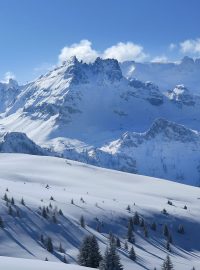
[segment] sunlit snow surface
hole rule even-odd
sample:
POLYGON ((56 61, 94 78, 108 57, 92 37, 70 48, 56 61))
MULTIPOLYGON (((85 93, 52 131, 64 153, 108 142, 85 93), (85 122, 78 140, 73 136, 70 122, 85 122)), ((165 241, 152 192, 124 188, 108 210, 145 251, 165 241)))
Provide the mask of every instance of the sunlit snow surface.
MULTIPOLYGON (((77 255, 79 246, 84 236, 91 233, 95 234, 99 242, 102 254, 108 242, 107 236, 110 231, 119 236, 123 244, 127 231, 127 219, 137 211, 144 218, 149 230, 149 237, 145 239, 142 228, 135 226, 135 234, 136 242, 134 246, 137 256, 136 264, 130 260, 126 251, 122 247, 119 252, 125 269, 152 269, 156 266, 158 270, 167 254, 165 246, 166 242, 163 235, 163 224, 168 224, 173 238, 171 258, 177 270, 191 269, 194 264, 198 270, 200 257, 200 193, 198 188, 158 179, 99 168, 59 158, 35 156, 19 154, 0 154, 0 195, 2 199, 8 187, 8 198, 14 197, 16 206, 13 206, 14 213, 18 208, 22 217, 10 216, 4 200, 1 199, 0 214, 5 223, 5 229, 0 229, 0 255, 4 256, 31 259, 38 259, 44 261, 46 257, 51 261, 59 262, 60 267, 55 269, 71 269, 59 261, 64 255, 56 250, 61 242, 66 253, 66 258, 70 264, 76 264, 77 255), (54 224, 51 220, 46 220, 38 214, 39 206, 48 206, 51 201, 53 206, 63 211, 64 217, 57 215, 58 223, 54 224), (56 253, 51 254, 42 247, 40 240, 41 233, 52 238, 56 253), (87 225, 85 229, 80 227, 79 220, 82 214, 85 218, 87 225), (178 224, 184 224, 185 234, 181 235, 177 233, 178 224), (152 221, 156 221, 158 229, 154 233, 149 227, 152 221), (99 234, 96 230, 98 222, 104 224, 99 234), (23 196, 26 206, 22 206, 20 202, 23 196), (167 211, 168 215, 161 214, 164 207, 167 211), (131 205, 131 212, 126 211, 127 205, 131 205), (173 207, 167 204, 168 199, 173 202, 173 207), (188 210, 182 209, 187 204, 188 210), (49 200, 52 195, 55 201, 49 200), (70 203, 73 197, 74 205, 70 203), (82 197, 86 203, 81 202, 82 197)), ((28 262, 23 260, 19 261, 0 257, 0 266, 6 266, 8 270, 14 263, 20 270, 25 269, 28 262), (25 264, 23 269, 20 264, 25 264)), ((54 268, 47 262, 40 262, 36 261, 30 261, 31 268, 34 264, 36 269, 46 269, 45 263, 49 265, 48 269, 54 268)))

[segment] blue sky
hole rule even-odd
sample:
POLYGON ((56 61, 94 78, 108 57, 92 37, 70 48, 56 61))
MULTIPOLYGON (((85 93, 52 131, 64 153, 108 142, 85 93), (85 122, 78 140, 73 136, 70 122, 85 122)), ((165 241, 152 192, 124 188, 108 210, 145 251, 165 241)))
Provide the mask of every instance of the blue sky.
POLYGON ((115 57, 122 61, 131 59, 139 61, 160 61, 177 60, 181 58, 185 55, 196 57, 200 56, 200 15, 199 17, 200 4, 200 0, 0 0, 0 79, 4 78, 6 73, 8 78, 13 73, 18 81, 25 82, 32 79, 45 71, 50 67, 57 64, 75 52, 86 61, 92 61, 96 56, 107 57, 115 57))

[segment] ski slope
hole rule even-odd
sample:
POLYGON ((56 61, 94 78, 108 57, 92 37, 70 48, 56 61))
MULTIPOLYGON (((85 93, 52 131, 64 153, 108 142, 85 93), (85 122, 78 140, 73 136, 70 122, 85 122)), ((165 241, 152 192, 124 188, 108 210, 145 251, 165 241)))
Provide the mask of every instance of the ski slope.
POLYGON ((34 269, 41 270, 56 270, 54 269, 63 270, 82 270, 86 268, 80 266, 76 266, 71 264, 65 265, 67 264, 63 264, 52 262, 45 262, 37 260, 31 260, 15 258, 4 257, 0 257, 0 264, 1 268, 7 270, 11 270, 15 269, 16 270, 28 270, 26 269, 32 270, 36 270, 34 269))
MULTIPOLYGON (((112 231, 114 235, 119 236, 123 246, 119 251, 124 269, 152 269, 156 266, 159 270, 163 261, 168 253, 165 247, 166 241, 163 235, 163 225, 167 223, 173 238, 172 251, 170 255, 176 270, 191 269, 194 265, 198 270, 200 257, 200 193, 198 188, 149 177, 125 173, 96 167, 60 158, 19 154, 0 154, 0 215, 4 220, 5 228, 0 230, 0 256, 15 257, 35 260, 30 261, 30 265, 34 265, 36 269, 45 269, 46 265, 49 265, 48 269, 54 269, 49 262, 42 262, 47 257, 50 262, 56 262, 56 269, 71 269, 70 266, 61 262, 64 254, 57 251, 61 242, 65 252, 65 256, 69 264, 77 265, 78 249, 83 238, 88 234, 96 234, 102 253, 103 253, 108 243, 108 234, 112 231), (143 217, 148 228, 149 237, 145 238, 141 226, 135 226, 135 243, 134 247, 137 257, 136 263, 128 259, 128 252, 123 248, 127 232, 127 220, 137 211, 143 217), (39 207, 48 206, 50 202, 56 211, 61 209, 64 215, 60 216, 57 212, 57 224, 53 223, 51 219, 44 219, 39 213, 39 207), (40 241, 40 234, 51 237, 54 245, 54 254, 49 253, 42 245, 40 241), (14 197, 13 216, 8 215, 8 209, 3 198, 6 191, 8 198, 14 197), (86 228, 82 228, 78 222, 82 214, 87 224, 86 228), (185 235, 177 234, 179 224, 183 224, 185 231, 185 235), (149 228, 152 221, 156 222, 158 229, 154 232, 149 228), (168 211, 167 216, 161 212, 164 208, 168 211), (24 198, 25 206, 20 203, 22 197, 24 198), (95 229, 100 224, 100 233, 95 229), (128 204, 131 208, 130 212, 126 210, 128 204), (174 205, 167 205, 169 199, 174 205), (20 217, 16 215, 18 209, 20 217), (55 200, 50 200, 51 195, 55 200), (75 201, 71 205, 71 199, 75 201), (187 210, 183 209, 187 204, 187 210), (41 264, 37 260, 41 260, 41 264)), ((13 259, 1 257, 0 264, 5 269, 12 268, 13 259)), ((24 260, 24 265, 22 269, 26 268, 27 260, 24 260)), ((19 265, 23 264, 21 259, 19 265)))

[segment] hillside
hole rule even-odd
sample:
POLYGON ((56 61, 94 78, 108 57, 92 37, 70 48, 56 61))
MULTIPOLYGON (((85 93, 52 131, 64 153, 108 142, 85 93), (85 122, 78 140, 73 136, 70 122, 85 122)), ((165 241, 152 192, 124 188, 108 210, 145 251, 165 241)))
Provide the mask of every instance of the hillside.
MULTIPOLYGON (((76 264, 78 249, 83 237, 88 234, 96 235, 103 253, 108 242, 108 236, 111 231, 115 235, 120 237, 122 247, 119 251, 125 269, 148 269, 159 268, 167 254, 166 245, 166 239, 163 234, 164 223, 168 225, 173 241, 171 245, 171 258, 177 270, 190 269, 194 265, 198 270, 200 251, 200 237, 198 232, 200 228, 199 209, 199 189, 197 188, 167 181, 138 175, 130 174, 99 168, 60 158, 25 155, 21 154, 0 154, 0 205, 0 214, 6 227, 0 230, 0 243, 3 247, 0 251, 0 255, 4 256, 43 260, 47 257, 49 261, 61 262, 64 254, 58 251, 59 244, 62 243, 67 261, 71 264, 76 264), (144 237, 143 228, 138 225, 134 225, 135 242, 134 246, 137 257, 136 263, 128 259, 128 252, 123 248, 127 233, 127 219, 134 216, 136 210, 145 222, 148 232, 148 237, 144 237), (47 252, 40 240, 42 233, 45 238, 51 236, 54 246, 54 254, 47 252), (12 215, 3 198, 6 192, 8 199, 14 198, 14 205, 11 204, 12 215), (50 211, 47 218, 42 217, 41 212, 42 206, 48 206, 50 211), (81 228, 79 220, 83 214, 86 224, 86 228, 81 228), (177 231, 180 224, 184 226, 185 233, 180 235, 177 231), (153 231, 150 227, 153 220, 157 225, 157 230, 153 231), (56 215, 56 224, 52 218, 52 214, 56 215), (161 213, 165 207, 167 214, 161 213), (20 204, 23 197, 25 205, 20 204), (63 215, 58 214, 61 208, 63 215), (130 204, 130 212, 126 209, 130 204), (74 204, 70 203, 73 198, 74 204)), ((133 245, 129 243, 129 248, 133 245)))

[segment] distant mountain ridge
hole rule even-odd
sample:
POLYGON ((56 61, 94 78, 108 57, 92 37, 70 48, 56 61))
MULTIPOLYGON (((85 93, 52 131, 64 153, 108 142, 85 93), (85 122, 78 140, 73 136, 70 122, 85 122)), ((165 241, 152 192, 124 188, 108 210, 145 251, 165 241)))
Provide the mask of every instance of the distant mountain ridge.
POLYGON ((192 89, 193 93, 200 94, 200 58, 195 59, 185 56, 181 61, 177 63, 169 62, 164 63, 156 62, 152 62, 140 63, 133 61, 127 61, 120 64, 122 71, 124 76, 128 78, 135 78, 139 80, 146 81, 152 81, 160 87, 161 91, 166 91, 172 89, 176 85, 180 84, 184 84, 188 88, 192 89))

